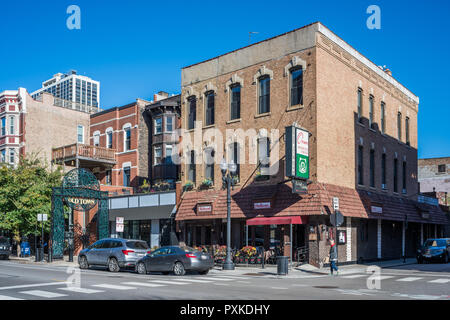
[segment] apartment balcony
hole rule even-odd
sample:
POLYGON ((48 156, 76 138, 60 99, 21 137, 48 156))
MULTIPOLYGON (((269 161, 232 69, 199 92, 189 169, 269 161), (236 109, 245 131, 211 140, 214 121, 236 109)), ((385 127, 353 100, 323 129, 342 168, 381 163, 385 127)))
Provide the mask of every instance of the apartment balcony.
POLYGON ((90 169, 98 167, 103 168, 112 168, 116 163, 116 157, 115 159, 116 150, 102 147, 76 143, 73 144, 52 149, 52 161, 53 163, 82 168, 88 168, 90 169))

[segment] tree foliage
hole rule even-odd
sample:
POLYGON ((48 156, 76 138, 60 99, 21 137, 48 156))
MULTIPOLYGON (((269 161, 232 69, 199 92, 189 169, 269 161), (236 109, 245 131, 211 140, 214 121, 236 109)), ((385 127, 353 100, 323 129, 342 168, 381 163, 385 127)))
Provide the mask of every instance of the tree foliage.
MULTIPOLYGON (((9 230, 18 242, 22 236, 27 236, 35 232, 38 214, 48 214, 49 219, 51 214, 51 206, 52 188, 60 185, 63 174, 60 167, 54 170, 49 170, 48 165, 40 160, 36 155, 32 155, 26 158, 22 157, 19 162, 16 168, 12 166, 4 164, 0 166, 0 229, 9 230)), ((44 223, 44 229, 48 232, 50 228, 50 220, 44 223)))

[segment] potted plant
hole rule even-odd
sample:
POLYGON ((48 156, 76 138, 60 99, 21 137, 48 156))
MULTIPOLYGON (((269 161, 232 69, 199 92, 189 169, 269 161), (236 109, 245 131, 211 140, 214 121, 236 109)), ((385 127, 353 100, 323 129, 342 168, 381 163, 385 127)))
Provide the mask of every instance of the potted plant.
POLYGON ((201 184, 201 188, 203 189, 207 189, 209 188, 213 185, 213 181, 210 179, 204 179, 201 184))
POLYGON ((194 185, 192 181, 187 181, 183 188, 185 192, 186 191, 190 191, 193 190, 194 185))

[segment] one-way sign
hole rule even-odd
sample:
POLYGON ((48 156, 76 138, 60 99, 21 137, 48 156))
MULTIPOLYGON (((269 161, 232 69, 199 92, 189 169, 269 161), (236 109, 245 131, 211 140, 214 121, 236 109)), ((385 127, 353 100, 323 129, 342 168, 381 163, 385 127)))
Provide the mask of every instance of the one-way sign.
POLYGON ((337 210, 334 214, 330 214, 330 222, 333 226, 337 226, 337 227, 341 226, 344 221, 344 217, 341 212, 337 210))

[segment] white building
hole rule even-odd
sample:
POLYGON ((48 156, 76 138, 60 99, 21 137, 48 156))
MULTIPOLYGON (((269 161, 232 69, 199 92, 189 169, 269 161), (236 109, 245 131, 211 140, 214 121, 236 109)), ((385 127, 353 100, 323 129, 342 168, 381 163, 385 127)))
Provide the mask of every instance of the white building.
POLYGON ((74 69, 67 74, 59 73, 55 74, 52 78, 43 82, 41 88, 30 94, 33 99, 39 100, 43 91, 49 93, 55 97, 61 99, 61 106, 79 110, 89 108, 92 112, 99 111, 100 107, 100 82, 92 79, 86 76, 78 75, 74 69))

